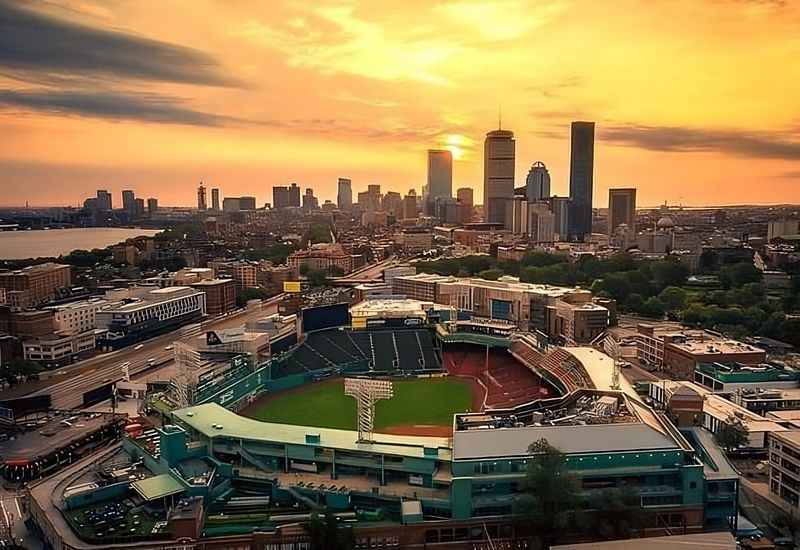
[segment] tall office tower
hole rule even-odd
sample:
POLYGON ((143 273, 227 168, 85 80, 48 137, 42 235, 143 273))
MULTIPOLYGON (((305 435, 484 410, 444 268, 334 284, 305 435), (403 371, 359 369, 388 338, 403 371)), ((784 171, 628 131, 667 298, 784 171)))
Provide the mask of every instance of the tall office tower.
POLYGON ((570 186, 571 207, 569 225, 569 239, 575 241, 581 241, 592 232, 593 165, 594 155, 594 136, 595 122, 590 122, 577 121, 572 123, 571 128, 570 186))
POLYGON ((277 209, 281 208, 285 208, 289 205, 288 190, 288 186, 273 186, 273 208, 277 209))
POLYGON ((108 211, 112 210, 112 194, 105 190, 97 190, 96 195, 96 202, 98 211, 108 211))
POLYGON ((372 212, 379 211, 381 208, 382 196, 380 192, 380 184, 370 184, 366 191, 358 193, 358 204, 361 209, 366 212, 372 212))
POLYGON ((551 196, 548 200, 550 205, 550 209, 554 216, 553 225, 553 229, 555 236, 555 240, 565 241, 568 238, 569 224, 570 198, 566 197, 551 196))
POLYGON ((513 234, 520 235, 528 233, 528 221, 529 216, 528 211, 529 204, 524 195, 515 195, 507 200, 507 205, 505 209, 505 221, 504 219, 505 228, 513 234))
POLYGON ((456 195, 458 203, 459 213, 459 223, 463 224, 472 222, 474 209, 473 208, 473 188, 463 187, 465 188, 460 188, 456 191, 456 195))
POLYGON ((140 218, 144 215, 145 209, 145 203, 143 198, 136 198, 134 202, 134 218, 140 218))
POLYGON ((132 217, 136 214, 136 210, 135 195, 133 190, 122 190, 122 202, 123 208, 130 217, 132 217))
POLYGON ((430 204, 434 204, 438 198, 452 198, 452 153, 448 150, 428 150, 427 187, 426 203, 430 204))
POLYGON ((368 184, 367 188, 367 192, 371 193, 371 194, 379 196, 381 195, 381 188, 380 184, 368 184))
POLYGON ((415 190, 412 188, 404 198, 403 203, 403 219, 415 219, 418 217, 418 213, 417 198, 415 190))
POLYGON ((513 132, 498 129, 487 133, 484 145, 484 213, 485 221, 493 223, 504 223, 506 218, 505 212, 508 199, 512 198, 514 194, 515 144, 513 132))
POLYGON ((346 178, 338 178, 337 189, 337 205, 340 210, 349 210, 352 206, 352 183, 350 179, 346 178))
POLYGON ((212 188, 211 192, 212 204, 212 210, 216 211, 220 211, 220 192, 219 188, 212 188))
POLYGON ((206 187, 201 182, 197 190, 197 203, 199 211, 206 211, 207 209, 206 187))
POLYGON ((550 175, 544 163, 540 161, 536 161, 531 167, 526 179, 526 193, 528 202, 535 202, 549 198, 550 194, 550 175))
POLYGON ((157 198, 148 198, 147 201, 147 208, 149 216, 151 217, 157 212, 158 208, 158 202, 157 198))
POLYGON ((289 202, 288 206, 297 207, 301 207, 300 188, 296 183, 292 183, 288 189, 288 198, 289 202))
POLYGON ((307 188, 305 193, 302 198, 302 209, 308 211, 318 209, 319 205, 317 197, 314 196, 312 188, 307 188))
POLYGON ((626 224, 629 230, 635 235, 636 229, 636 188, 617 188, 609 190, 608 223, 608 232, 609 236, 613 235, 615 230, 622 224, 626 224))

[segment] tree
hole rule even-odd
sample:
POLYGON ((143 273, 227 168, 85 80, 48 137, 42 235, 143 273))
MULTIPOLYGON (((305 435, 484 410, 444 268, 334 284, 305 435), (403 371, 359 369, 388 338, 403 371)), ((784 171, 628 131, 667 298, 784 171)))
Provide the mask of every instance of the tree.
POLYGON ((547 547, 571 526, 571 519, 580 506, 580 482, 567 468, 566 457, 561 451, 549 444, 546 439, 541 439, 529 445, 528 452, 533 456, 528 462, 526 475, 521 485, 522 493, 516 501, 517 512, 528 520, 538 539, 547 547))
POLYGON ((322 270, 309 270, 306 275, 307 278, 310 284, 315 287, 324 286, 328 283, 326 271, 322 270))
POLYGON ((715 436, 717 443, 728 453, 737 448, 746 445, 749 440, 749 431, 742 421, 734 416, 729 416, 726 420, 720 427, 715 436))
POLYGON ((263 300, 269 297, 270 295, 267 291, 262 288, 258 287, 259 288, 243 288, 239 293, 237 297, 237 304, 241 307, 245 305, 250 300, 256 299, 263 300))
POLYGON ((625 307, 632 312, 640 312, 643 310, 645 302, 642 296, 637 293, 633 293, 635 294, 630 294, 625 302, 625 307))
POLYGON ((663 318, 666 308, 662 301, 657 297, 649 297, 645 302, 641 310, 641 313, 649 317, 658 318, 663 318))
POLYGON ((725 266, 720 269, 719 274, 720 284, 727 289, 740 287, 748 283, 757 283, 761 281, 762 277, 762 273, 755 266, 752 262, 742 262, 725 266))
POLYGON ((355 547, 355 539, 351 526, 341 526, 339 521, 331 512, 327 512, 322 517, 317 513, 313 513, 309 521, 304 526, 310 538, 310 548, 313 550, 349 550, 355 547))
POLYGON ((687 300, 687 292, 681 288, 673 286, 666 287, 659 295, 659 298, 663 303, 666 309, 670 311, 676 311, 684 308, 687 300))
POLYGON ((645 515, 641 505, 640 495, 634 489, 627 487, 615 488, 600 491, 592 496, 588 501, 589 514, 589 523, 591 532, 604 539, 626 539, 632 537, 636 531, 640 529, 644 523, 645 515))
POLYGON ((667 260, 658 261, 650 263, 650 270, 652 274, 654 284, 661 290, 669 286, 682 286, 686 281, 689 275, 689 271, 687 267, 678 260, 669 259, 667 260))
POLYGON ((3 365, 0 369, 0 378, 4 379, 8 384, 13 385, 17 383, 19 379, 26 380, 36 375, 45 369, 35 361, 20 359, 13 359, 3 363, 3 365))

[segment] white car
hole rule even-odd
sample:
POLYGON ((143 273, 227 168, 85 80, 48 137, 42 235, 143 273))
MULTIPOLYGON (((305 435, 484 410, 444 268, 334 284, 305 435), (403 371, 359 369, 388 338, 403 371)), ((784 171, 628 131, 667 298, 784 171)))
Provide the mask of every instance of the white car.
POLYGON ((169 351, 173 350, 174 346, 173 345, 169 345, 169 346, 164 347, 165 351, 169 351))
POLYGON ((137 351, 143 348, 144 346, 143 344, 139 344, 134 347, 134 350, 138 350, 137 351))

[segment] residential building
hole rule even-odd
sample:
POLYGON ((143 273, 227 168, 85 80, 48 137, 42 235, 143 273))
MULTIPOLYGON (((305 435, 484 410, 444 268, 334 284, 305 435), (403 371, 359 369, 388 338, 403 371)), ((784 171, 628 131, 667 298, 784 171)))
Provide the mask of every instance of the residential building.
POLYGON ((592 233, 593 166, 594 162, 594 138, 595 122, 572 122, 571 129, 570 184, 570 194, 571 206, 569 220, 569 240, 583 241, 586 236, 592 233))
POLYGON ((134 191, 130 190, 123 190, 121 194, 122 196, 122 205, 127 215, 131 218, 135 217, 136 213, 136 209, 135 196, 134 191))
POLYGON ((220 192, 219 188, 211 188, 212 206, 212 210, 216 211, 220 211, 220 192))
POLYGON ((609 190, 608 217, 608 232, 609 236, 613 235, 619 226, 625 224, 630 232, 634 235, 636 234, 636 188, 615 188, 609 190))
POLYGON ((352 208, 352 183, 350 179, 346 178, 339 178, 337 182, 337 205, 340 210, 348 210, 352 208))
POLYGON ((536 161, 531 167, 526 179, 526 194, 528 202, 535 202, 545 200, 550 197, 550 175, 544 163, 540 161, 536 161))
POLYGON ((514 134, 510 131, 498 129, 487 133, 484 145, 484 217, 486 222, 493 223, 505 223, 507 202, 514 194, 515 152, 514 134))
POLYGON ((158 209, 158 198, 147 198, 147 207, 148 214, 151 218, 157 213, 158 209))
POLYGON ((341 244, 337 243, 320 243, 312 245, 309 249, 296 251, 289 255, 287 259, 287 264, 293 271, 295 276, 299 276, 301 266, 307 266, 309 270, 320 271, 330 271, 331 268, 337 268, 345 274, 349 273, 353 270, 354 260, 353 255, 346 253, 341 244))
POLYGON ((96 195, 96 206, 98 211, 111 211, 113 208, 112 194, 105 190, 97 190, 96 195))
POLYGON ((0 271, 0 287, 6 289, 6 301, 14 309, 23 309, 36 306, 54 299, 63 291, 69 289, 71 282, 71 266, 48 262, 16 270, 0 271))
POLYGON ((209 315, 221 315, 233 311, 236 307, 236 284, 234 280, 230 279, 204 279, 191 284, 190 287, 205 293, 206 313, 209 315))

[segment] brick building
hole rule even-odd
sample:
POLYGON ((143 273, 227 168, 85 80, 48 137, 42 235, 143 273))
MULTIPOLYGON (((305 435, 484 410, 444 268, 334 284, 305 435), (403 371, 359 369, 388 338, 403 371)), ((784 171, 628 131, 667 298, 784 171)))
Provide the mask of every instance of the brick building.
POLYGON ((54 299, 62 289, 68 289, 71 284, 71 266, 49 262, 43 264, 35 265, 19 270, 0 272, 0 287, 5 288, 7 302, 15 309, 23 309, 36 306, 54 299))
POLYGON ((234 280, 230 279, 211 279, 209 280, 202 280, 190 285, 194 289, 204 292, 206 296, 206 313, 210 315, 220 315, 236 309, 236 286, 234 280))

